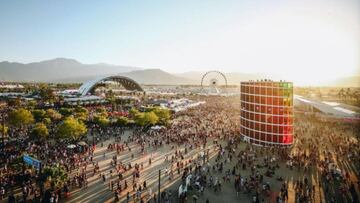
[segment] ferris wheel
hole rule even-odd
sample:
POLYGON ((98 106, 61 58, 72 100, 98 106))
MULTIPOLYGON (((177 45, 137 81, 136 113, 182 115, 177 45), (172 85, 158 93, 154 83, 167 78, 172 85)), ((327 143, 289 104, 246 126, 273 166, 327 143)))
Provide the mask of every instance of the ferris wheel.
POLYGON ((222 92, 222 89, 227 87, 227 79, 225 75, 222 72, 214 70, 215 71, 209 71, 205 73, 202 77, 201 82, 201 86, 202 92, 214 92, 218 94, 222 92))

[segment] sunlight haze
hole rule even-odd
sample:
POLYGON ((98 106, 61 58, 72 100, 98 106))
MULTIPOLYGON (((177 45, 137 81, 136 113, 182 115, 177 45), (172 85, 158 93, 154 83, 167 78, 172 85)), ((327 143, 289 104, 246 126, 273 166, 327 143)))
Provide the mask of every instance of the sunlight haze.
POLYGON ((256 1, 114 1, 111 5, 104 2, 72 1, 59 1, 50 3, 46 1, 2 1, 0 9, 0 24, 2 29, 0 39, 0 61, 32 62, 60 57, 72 58, 85 63, 104 63, 135 66, 143 68, 158 68, 173 73, 180 73, 190 71, 205 71, 215 69, 225 72, 258 73, 270 73, 300 85, 309 85, 342 77, 360 75, 359 49, 360 39, 360 2, 355 0, 291 1, 256 1))

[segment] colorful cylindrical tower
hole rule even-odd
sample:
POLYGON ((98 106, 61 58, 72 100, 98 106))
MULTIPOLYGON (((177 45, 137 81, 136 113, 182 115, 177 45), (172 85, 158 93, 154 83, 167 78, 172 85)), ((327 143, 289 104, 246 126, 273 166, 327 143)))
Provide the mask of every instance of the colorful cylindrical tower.
POLYGON ((289 146, 293 144, 293 82, 277 82, 264 80, 266 81, 257 81, 241 82, 240 86, 241 100, 241 113, 240 117, 241 127, 241 134, 245 140, 257 145, 274 145, 289 146))

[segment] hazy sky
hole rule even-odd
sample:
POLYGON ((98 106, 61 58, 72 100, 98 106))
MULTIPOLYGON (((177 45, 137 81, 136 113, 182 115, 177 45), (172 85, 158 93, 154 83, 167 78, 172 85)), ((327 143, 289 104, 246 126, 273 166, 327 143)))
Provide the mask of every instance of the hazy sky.
POLYGON ((168 1, 147 0, 139 1, 134 0, 124 1, 97 1, 61 0, 57 1, 11 0, 0 0, 0 60, 31 62, 60 57, 74 58, 84 63, 93 63, 104 62, 113 64, 137 66, 147 68, 159 68, 171 72, 200 71, 216 69, 226 72, 274 73, 299 83, 310 83, 316 80, 322 80, 351 75, 360 74, 360 5, 359 0, 236 0, 232 1, 222 0, 188 0, 168 1))

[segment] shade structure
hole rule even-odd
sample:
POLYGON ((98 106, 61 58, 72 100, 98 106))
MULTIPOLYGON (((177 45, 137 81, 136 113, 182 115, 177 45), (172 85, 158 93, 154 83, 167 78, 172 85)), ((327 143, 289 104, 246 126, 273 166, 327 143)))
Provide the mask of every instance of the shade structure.
POLYGON ((83 146, 87 146, 87 145, 84 141, 80 141, 79 143, 78 141, 78 145, 83 146))
POLYGON ((67 148, 72 149, 76 147, 76 145, 72 144, 71 144, 67 146, 67 148))

